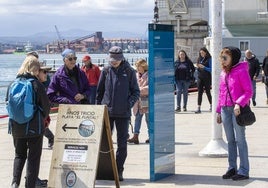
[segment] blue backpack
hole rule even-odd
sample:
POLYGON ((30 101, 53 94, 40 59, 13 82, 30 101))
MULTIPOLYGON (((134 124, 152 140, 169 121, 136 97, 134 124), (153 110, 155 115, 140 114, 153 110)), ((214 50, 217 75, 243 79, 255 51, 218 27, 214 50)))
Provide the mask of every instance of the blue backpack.
POLYGON ((9 118, 20 124, 28 123, 33 117, 36 109, 35 100, 35 93, 33 89, 32 82, 35 79, 31 78, 30 79, 22 78, 16 78, 14 82, 10 85, 8 93, 7 104, 7 109, 9 116, 9 118))

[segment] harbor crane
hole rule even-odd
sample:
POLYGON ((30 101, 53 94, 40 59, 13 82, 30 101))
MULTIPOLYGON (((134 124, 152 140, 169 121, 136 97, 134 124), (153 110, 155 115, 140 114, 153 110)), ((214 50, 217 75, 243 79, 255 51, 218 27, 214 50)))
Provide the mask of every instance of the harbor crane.
POLYGON ((64 49, 65 49, 65 45, 66 43, 65 39, 62 38, 60 33, 56 25, 55 24, 55 29, 57 34, 58 40, 58 49, 61 53, 63 50, 64 49), (62 45, 63 47, 63 48, 61 47, 62 45))
POLYGON ((58 29, 56 25, 55 24, 55 28, 59 41, 63 41, 64 39, 63 40, 58 29))

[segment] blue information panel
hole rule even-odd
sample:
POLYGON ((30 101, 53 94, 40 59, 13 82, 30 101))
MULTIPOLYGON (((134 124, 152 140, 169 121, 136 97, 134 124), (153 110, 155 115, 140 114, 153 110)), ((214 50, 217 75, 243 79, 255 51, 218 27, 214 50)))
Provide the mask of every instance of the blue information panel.
POLYGON ((149 102, 150 144, 150 181, 155 181, 171 175, 175 175, 175 132, 174 101, 174 33, 172 25, 154 24, 149 24, 149 102))

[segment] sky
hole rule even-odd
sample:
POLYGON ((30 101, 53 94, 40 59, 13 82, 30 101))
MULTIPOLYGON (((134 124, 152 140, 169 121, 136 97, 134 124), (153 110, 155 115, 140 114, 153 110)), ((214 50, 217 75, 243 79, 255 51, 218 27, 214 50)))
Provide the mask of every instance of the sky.
POLYGON ((64 31, 72 29, 80 29, 88 31, 100 31, 104 32, 125 31, 142 34, 140 35, 146 34, 148 25, 153 19, 154 0, 0 0, 0 23, 1 27, 0 32, 0 36, 26 36, 42 32, 56 32, 55 25, 56 25, 59 31, 64 31))

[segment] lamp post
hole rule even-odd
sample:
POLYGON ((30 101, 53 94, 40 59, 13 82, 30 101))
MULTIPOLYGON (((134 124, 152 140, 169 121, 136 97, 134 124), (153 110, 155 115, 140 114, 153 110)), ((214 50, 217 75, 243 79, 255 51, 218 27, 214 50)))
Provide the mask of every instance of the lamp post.
POLYGON ((227 156, 228 152, 227 151, 227 145, 222 138, 222 126, 218 125, 216 119, 216 115, 217 115, 215 111, 218 97, 219 85, 220 68, 220 64, 218 62, 218 57, 220 52, 222 48, 222 1, 214 0, 216 1, 210 1, 211 3, 212 23, 211 32, 211 44, 212 64, 213 62, 212 69, 212 95, 213 93, 212 102, 213 107, 212 114, 212 136, 210 141, 204 149, 199 152, 200 157, 201 156, 205 156, 220 157, 227 156))

